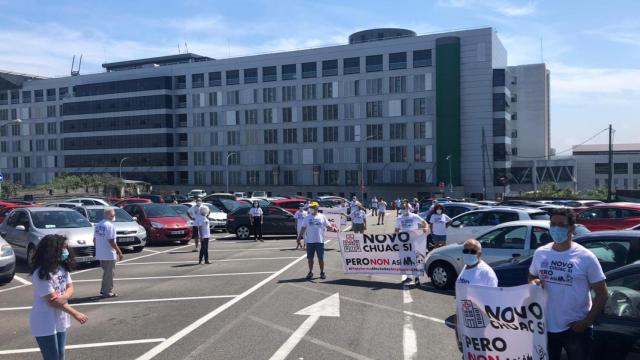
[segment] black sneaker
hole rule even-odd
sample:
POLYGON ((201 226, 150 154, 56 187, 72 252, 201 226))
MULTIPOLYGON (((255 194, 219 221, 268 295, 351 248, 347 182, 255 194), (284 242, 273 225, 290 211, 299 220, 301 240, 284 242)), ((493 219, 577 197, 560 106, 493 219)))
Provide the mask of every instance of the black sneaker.
POLYGON ((311 272, 309 272, 306 277, 307 280, 311 280, 313 277, 313 273, 311 272))
POLYGON ((320 278, 324 280, 325 278, 326 280, 326 276, 324 272, 321 272, 320 277, 320 278))
POLYGON ((419 278, 416 277, 414 280, 414 284, 417 288, 418 287, 420 286, 420 282, 419 278))

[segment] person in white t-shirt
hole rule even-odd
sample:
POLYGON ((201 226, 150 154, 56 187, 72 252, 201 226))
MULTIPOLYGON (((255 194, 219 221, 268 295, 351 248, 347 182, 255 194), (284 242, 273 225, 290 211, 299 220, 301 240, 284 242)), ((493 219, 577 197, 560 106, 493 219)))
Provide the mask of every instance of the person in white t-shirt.
POLYGON ((432 235, 435 247, 440 247, 446 245, 446 229, 450 224, 452 220, 449 216, 444 213, 444 207, 438 203, 435 207, 434 215, 433 213, 428 219, 431 225, 432 235))
MULTIPOLYGON (((297 233, 299 237, 300 237, 304 219, 308 214, 304 205, 300 205, 299 209, 298 209, 294 215, 294 217, 296 220, 297 233)), ((299 238, 297 238, 297 244, 296 249, 300 249, 299 248, 303 249, 306 245, 302 244, 299 238)))
POLYGON ((312 202, 310 205, 310 214, 305 217, 304 219, 302 228, 297 238, 299 242, 303 235, 306 244, 309 272, 306 278, 310 281, 313 277, 313 272, 314 256, 317 255, 320 269, 320 279, 327 279, 324 270, 324 254, 325 232, 326 230, 335 232, 337 230, 328 220, 324 215, 318 212, 319 206, 318 202, 312 202))
POLYGON ((356 211, 358 207, 358 200, 356 196, 353 196, 351 201, 349 202, 350 214, 356 211))
POLYGON ((352 228, 353 233, 363 233, 366 229, 366 215, 367 217, 366 211, 361 203, 357 203, 356 210, 351 212, 352 228))
POLYGON ((384 225, 384 218, 386 213, 387 207, 387 203, 385 202, 383 197, 380 197, 377 207, 377 216, 378 220, 377 225, 384 225))
POLYGON ((374 196, 371 201, 371 205, 370 207, 372 212, 372 216, 377 216, 378 199, 374 196))
POLYGON ((73 296, 74 288, 70 275, 73 259, 68 249, 67 239, 60 235, 47 235, 40 240, 35 252, 33 269, 31 275, 34 297, 29 320, 31 333, 35 338, 44 359, 64 359, 66 341, 71 316, 81 324, 87 323, 88 317, 84 314, 79 312, 68 304, 68 300, 73 296))
POLYGON ((262 232, 262 226, 264 219, 264 214, 263 210, 259 207, 259 202, 255 201, 252 207, 249 211, 249 215, 250 223, 254 237, 254 241, 259 241, 264 242, 262 232))
POLYGON ((208 250, 210 234, 210 221, 208 218, 210 211, 209 207, 203 206, 200 210, 195 219, 194 224, 197 226, 200 237, 200 241, 199 264, 202 264, 203 258, 206 264, 210 264, 208 250))
MULTIPOLYGON (((404 232, 409 232, 421 229, 423 229, 424 233, 428 234, 429 230, 429 226, 427 222, 418 215, 411 212, 411 208, 408 201, 405 199, 402 203, 401 215, 397 217, 395 227, 395 233, 404 232)), ((415 286, 420 286, 420 281, 418 276, 415 276, 414 280, 415 286)), ((427 251, 425 247, 422 252, 426 254, 427 251)), ((404 281, 409 283, 410 279, 408 278, 404 281)))
POLYGON ((569 360, 580 359, 589 359, 591 346, 593 339, 592 325, 603 310, 608 298, 608 292, 603 271, 596 256, 581 245, 573 242, 572 235, 575 229, 576 214, 570 209, 558 209, 553 212, 550 222, 550 232, 553 242, 540 247, 535 251, 529 270, 529 283, 543 286, 547 299, 545 314, 547 324, 548 348, 549 360, 561 359, 562 349, 566 351, 569 360), (590 293, 592 289, 595 295, 593 301, 590 293))
MULTIPOLYGON (((203 207, 207 207, 202 203, 202 200, 200 196, 195 196, 195 205, 188 209, 187 213, 193 223, 203 207)), ((198 252, 199 240, 200 237, 199 232, 199 227, 194 223, 192 227, 192 238, 195 244, 195 248, 192 252, 198 252)))
POLYGON ((101 287, 100 293, 102 297, 115 297, 118 295, 113 292, 113 280, 115 273, 116 261, 121 261, 123 258, 123 254, 116 242, 116 232, 113 223, 115 220, 115 210, 112 208, 106 208, 104 211, 104 219, 94 226, 94 242, 96 250, 96 260, 99 260, 103 271, 101 287))

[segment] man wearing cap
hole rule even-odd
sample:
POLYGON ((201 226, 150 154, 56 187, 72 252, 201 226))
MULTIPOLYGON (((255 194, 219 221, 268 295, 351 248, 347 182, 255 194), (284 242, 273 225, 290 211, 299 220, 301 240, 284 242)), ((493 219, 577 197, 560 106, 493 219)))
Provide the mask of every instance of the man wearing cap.
POLYGON ((325 280, 326 276, 324 270, 324 252, 325 230, 332 231, 337 231, 324 215, 318 212, 319 206, 318 202, 312 202, 310 205, 310 213, 304 218, 301 230, 297 238, 298 243, 303 236, 306 244, 309 272, 306 278, 310 281, 313 277, 313 272, 314 256, 317 255, 320 269, 320 278, 325 280))
POLYGON ((356 210, 351 212, 352 228, 353 233, 364 233, 367 227, 366 220, 367 215, 365 210, 362 204, 358 202, 356 208, 356 210))
POLYGON ((187 213, 191 220, 193 224, 192 229, 192 239, 194 240, 195 246, 194 252, 198 252, 199 242, 199 228, 195 225, 195 221, 198 216, 200 216, 202 210, 200 209, 203 207, 202 200, 200 196, 195 196, 195 205, 188 209, 187 213))
POLYGON ((301 204, 299 208, 294 215, 294 217, 296 220, 297 232, 298 236, 296 249, 303 248, 304 248, 304 245, 300 242, 301 233, 303 222, 305 218, 308 214, 307 210, 308 208, 305 204, 301 204))

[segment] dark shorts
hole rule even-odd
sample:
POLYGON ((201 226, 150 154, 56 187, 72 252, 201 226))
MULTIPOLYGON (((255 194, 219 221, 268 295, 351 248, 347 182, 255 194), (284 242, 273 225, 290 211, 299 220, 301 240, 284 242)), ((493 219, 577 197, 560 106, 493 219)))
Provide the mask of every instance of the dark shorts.
POLYGON ((364 230, 364 224, 362 223, 356 223, 352 224, 352 230, 355 232, 363 232, 364 230))
POLYGON ((195 238, 199 237, 199 233, 198 228, 197 226, 192 226, 192 238, 195 238))
POLYGON ((306 246, 307 253, 307 257, 308 259, 312 259, 314 258, 314 254, 317 254, 317 256, 319 260, 323 260, 324 254, 324 243, 307 243, 306 246))

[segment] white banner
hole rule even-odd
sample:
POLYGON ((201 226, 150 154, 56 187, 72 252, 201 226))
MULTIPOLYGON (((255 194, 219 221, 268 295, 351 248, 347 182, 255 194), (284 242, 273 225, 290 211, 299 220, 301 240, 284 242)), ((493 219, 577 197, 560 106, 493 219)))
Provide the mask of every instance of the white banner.
POLYGON ((335 240, 336 242, 338 239, 338 233, 344 231, 347 224, 347 208, 330 208, 320 207, 319 212, 323 213, 327 220, 337 228, 339 232, 325 232, 325 241, 335 240))
POLYGON ((409 275, 418 276, 423 275, 424 269, 424 261, 427 253, 426 236, 423 230, 411 232, 401 232, 397 234, 358 234, 350 232, 338 232, 344 273, 409 275))
POLYGON ((524 285, 516 287, 499 288, 461 284, 456 284, 456 293, 457 326, 459 338, 463 347, 463 356, 464 360, 489 359, 548 359, 547 348, 547 339, 544 310, 544 296, 542 287, 534 285, 524 285))

